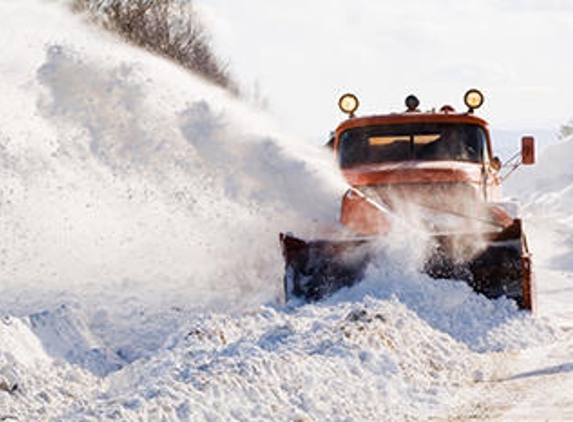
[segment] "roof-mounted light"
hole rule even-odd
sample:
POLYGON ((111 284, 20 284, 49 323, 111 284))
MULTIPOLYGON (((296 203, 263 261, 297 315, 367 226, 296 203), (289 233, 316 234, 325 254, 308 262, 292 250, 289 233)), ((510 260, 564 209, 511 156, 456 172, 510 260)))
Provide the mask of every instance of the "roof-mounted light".
POLYGON ((407 112, 414 112, 418 110, 418 107, 420 103, 418 99, 415 95, 410 95, 405 99, 405 104, 407 108, 407 112))
POLYGON ((350 93, 346 93, 340 97, 338 104, 342 112, 348 114, 350 118, 354 117, 354 112, 358 109, 359 105, 359 100, 355 95, 350 93))
POLYGON ((473 113, 474 110, 478 108, 483 104, 484 100, 483 94, 479 90, 475 89, 471 89, 466 92, 464 97, 464 101, 466 105, 469 109, 469 113, 473 113))

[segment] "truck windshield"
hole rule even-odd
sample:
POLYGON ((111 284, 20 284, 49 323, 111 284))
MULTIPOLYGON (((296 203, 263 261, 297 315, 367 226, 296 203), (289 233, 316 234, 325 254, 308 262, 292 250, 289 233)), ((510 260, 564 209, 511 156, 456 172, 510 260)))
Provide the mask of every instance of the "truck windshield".
POLYGON ((349 129, 341 134, 338 146, 338 154, 340 166, 344 168, 356 165, 413 160, 432 161, 449 160, 479 162, 483 161, 486 138, 484 131, 480 126, 467 124, 453 124, 417 123, 415 124, 371 126, 349 129))

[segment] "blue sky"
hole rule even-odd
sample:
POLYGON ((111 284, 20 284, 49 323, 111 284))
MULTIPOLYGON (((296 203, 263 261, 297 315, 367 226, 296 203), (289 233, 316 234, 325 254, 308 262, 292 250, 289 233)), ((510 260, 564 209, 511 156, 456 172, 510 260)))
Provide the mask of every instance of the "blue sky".
POLYGON ((448 0, 328 0, 245 0, 238 2, 227 0, 196 0, 208 24, 217 49, 229 62, 231 70, 250 92, 256 84, 269 103, 270 109, 285 129, 298 136, 320 141, 342 117, 336 105, 339 95, 346 91, 355 92, 361 100, 361 114, 402 110, 406 94, 416 93, 427 110, 447 103, 461 109, 464 90, 473 87, 479 88, 486 94, 486 102, 479 114, 489 120, 493 128, 529 132, 535 129, 555 130, 573 116, 573 56, 569 42, 573 35, 573 0, 486 0, 467 2, 448 0))

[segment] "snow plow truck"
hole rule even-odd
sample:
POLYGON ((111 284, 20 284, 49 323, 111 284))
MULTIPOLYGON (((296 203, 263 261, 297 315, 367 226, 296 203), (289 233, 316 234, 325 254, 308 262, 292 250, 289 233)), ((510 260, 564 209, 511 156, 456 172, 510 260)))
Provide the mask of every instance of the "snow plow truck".
POLYGON ((526 135, 521 139, 521 151, 503 165, 498 157, 494 156, 487 122, 473 113, 483 104, 484 98, 480 91, 473 89, 465 93, 464 100, 467 110, 459 112, 449 105, 427 111, 420 111, 418 99, 414 95, 407 96, 405 112, 356 117, 359 100, 354 94, 344 94, 339 101, 339 107, 348 116, 336 129, 329 143, 341 172, 350 186, 341 201, 340 220, 344 229, 335 236, 309 240, 290 233, 280 233, 280 242, 285 264, 284 287, 287 302, 293 298, 314 302, 362 280, 369 263, 381 258, 373 244, 401 227, 413 227, 427 234, 428 244, 419 269, 433 278, 465 281, 477 292, 493 299, 503 296, 515 300, 519 308, 533 311, 535 307, 535 289, 531 258, 519 213, 519 203, 512 201, 503 201, 501 182, 521 164, 533 164, 535 160, 534 138, 526 135))

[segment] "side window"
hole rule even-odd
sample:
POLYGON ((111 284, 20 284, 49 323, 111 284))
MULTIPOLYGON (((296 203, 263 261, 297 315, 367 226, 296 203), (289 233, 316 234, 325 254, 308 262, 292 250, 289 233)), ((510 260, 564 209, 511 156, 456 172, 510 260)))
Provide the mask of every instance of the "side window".
POLYGON ((338 149, 339 161, 341 167, 345 167, 357 163, 363 162, 367 160, 368 152, 368 145, 363 133, 359 130, 354 131, 349 131, 345 132, 341 135, 338 149))
POLYGON ((480 150, 480 154, 479 158, 483 160, 486 164, 490 162, 491 158, 488 150, 486 133, 485 132, 482 128, 477 129, 478 143, 480 150))

